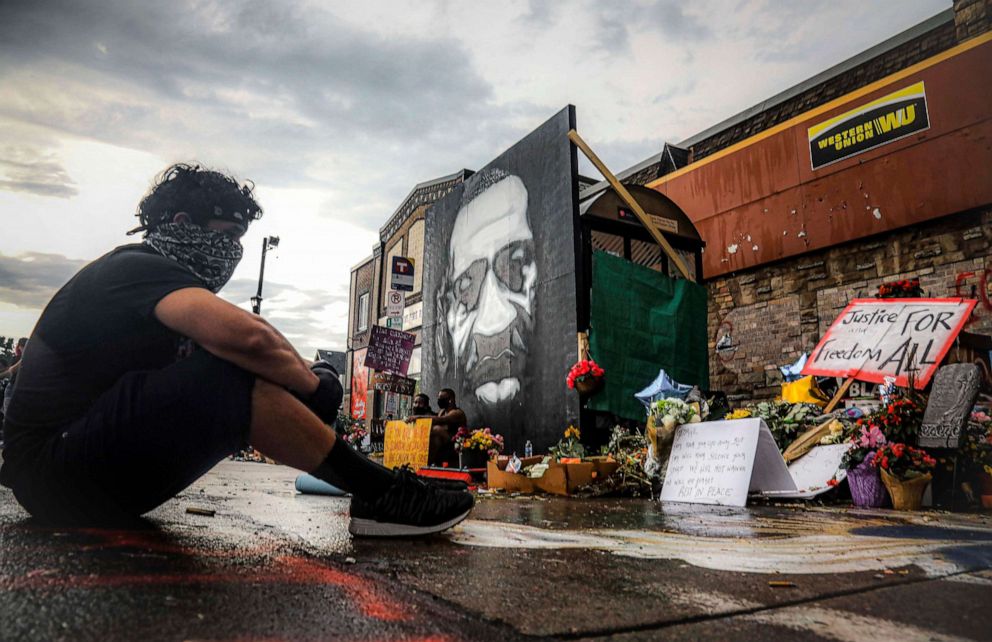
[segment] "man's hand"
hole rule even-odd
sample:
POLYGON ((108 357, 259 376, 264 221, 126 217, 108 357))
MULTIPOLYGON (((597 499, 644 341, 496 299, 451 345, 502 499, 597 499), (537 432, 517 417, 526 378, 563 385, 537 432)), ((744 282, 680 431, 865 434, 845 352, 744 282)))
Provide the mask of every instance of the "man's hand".
POLYGON ((324 361, 318 361, 311 366, 311 371, 318 376, 319 382, 317 387, 313 394, 306 398, 301 397, 301 401, 327 425, 333 425, 335 421, 343 399, 343 388, 338 374, 334 368, 324 361))

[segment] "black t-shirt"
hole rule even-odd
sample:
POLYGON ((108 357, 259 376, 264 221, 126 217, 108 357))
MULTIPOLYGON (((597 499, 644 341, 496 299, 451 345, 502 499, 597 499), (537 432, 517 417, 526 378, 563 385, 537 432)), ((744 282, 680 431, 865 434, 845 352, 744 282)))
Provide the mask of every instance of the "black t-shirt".
POLYGON ((42 314, 25 349, 17 381, 5 421, 6 459, 11 460, 46 438, 59 427, 83 415, 97 398, 128 372, 161 368, 175 362, 182 337, 159 322, 153 312, 157 303, 172 291, 190 287, 206 287, 204 283, 185 267, 144 245, 136 244, 120 247, 87 265, 56 293, 42 314))

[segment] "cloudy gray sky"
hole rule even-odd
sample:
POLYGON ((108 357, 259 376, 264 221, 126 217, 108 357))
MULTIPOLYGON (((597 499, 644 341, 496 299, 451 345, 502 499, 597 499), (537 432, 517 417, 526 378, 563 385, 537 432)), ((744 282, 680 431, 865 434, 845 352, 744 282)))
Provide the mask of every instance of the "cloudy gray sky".
POLYGON ((307 357, 317 348, 344 349, 349 268, 371 253, 377 230, 415 184, 465 168, 477 169, 566 104, 576 104, 579 130, 615 172, 657 153, 665 141, 680 141, 947 8, 951 0, 732 1, 728 0, 455 2, 447 0, 408 2, 327 2, 296 0, 77 0, 3 0, 0 9, 0 335, 28 335, 50 295, 82 265, 129 239, 135 206, 156 174, 173 162, 193 160, 254 180, 266 214, 245 237, 246 256, 223 296, 247 308, 257 280, 261 238, 279 234, 282 244, 267 262, 264 312, 307 357))

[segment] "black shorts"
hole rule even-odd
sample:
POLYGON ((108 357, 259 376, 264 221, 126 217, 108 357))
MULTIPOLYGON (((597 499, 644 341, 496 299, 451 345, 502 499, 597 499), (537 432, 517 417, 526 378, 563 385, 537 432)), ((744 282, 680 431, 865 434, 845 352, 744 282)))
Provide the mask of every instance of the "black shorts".
POLYGON ((128 373, 102 395, 84 416, 56 430, 36 447, 24 450, 14 465, 12 485, 15 497, 28 512, 46 523, 71 524, 123 523, 154 508, 179 493, 224 458, 246 446, 251 418, 251 399, 255 376, 200 349, 189 357, 160 370, 128 373))

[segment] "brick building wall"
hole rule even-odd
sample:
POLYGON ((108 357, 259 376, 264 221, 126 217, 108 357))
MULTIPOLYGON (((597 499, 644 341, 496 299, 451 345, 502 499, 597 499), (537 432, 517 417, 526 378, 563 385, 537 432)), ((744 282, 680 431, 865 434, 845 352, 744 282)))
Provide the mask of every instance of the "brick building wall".
POLYGON ((980 301, 966 331, 992 336, 992 207, 939 219, 884 235, 880 238, 865 239, 708 281, 709 299, 708 315, 711 388, 723 390, 734 399, 770 398, 780 393, 781 378, 777 366, 788 364, 812 348, 851 298, 874 296, 880 283, 905 278, 919 278, 926 297, 972 297, 980 301))

